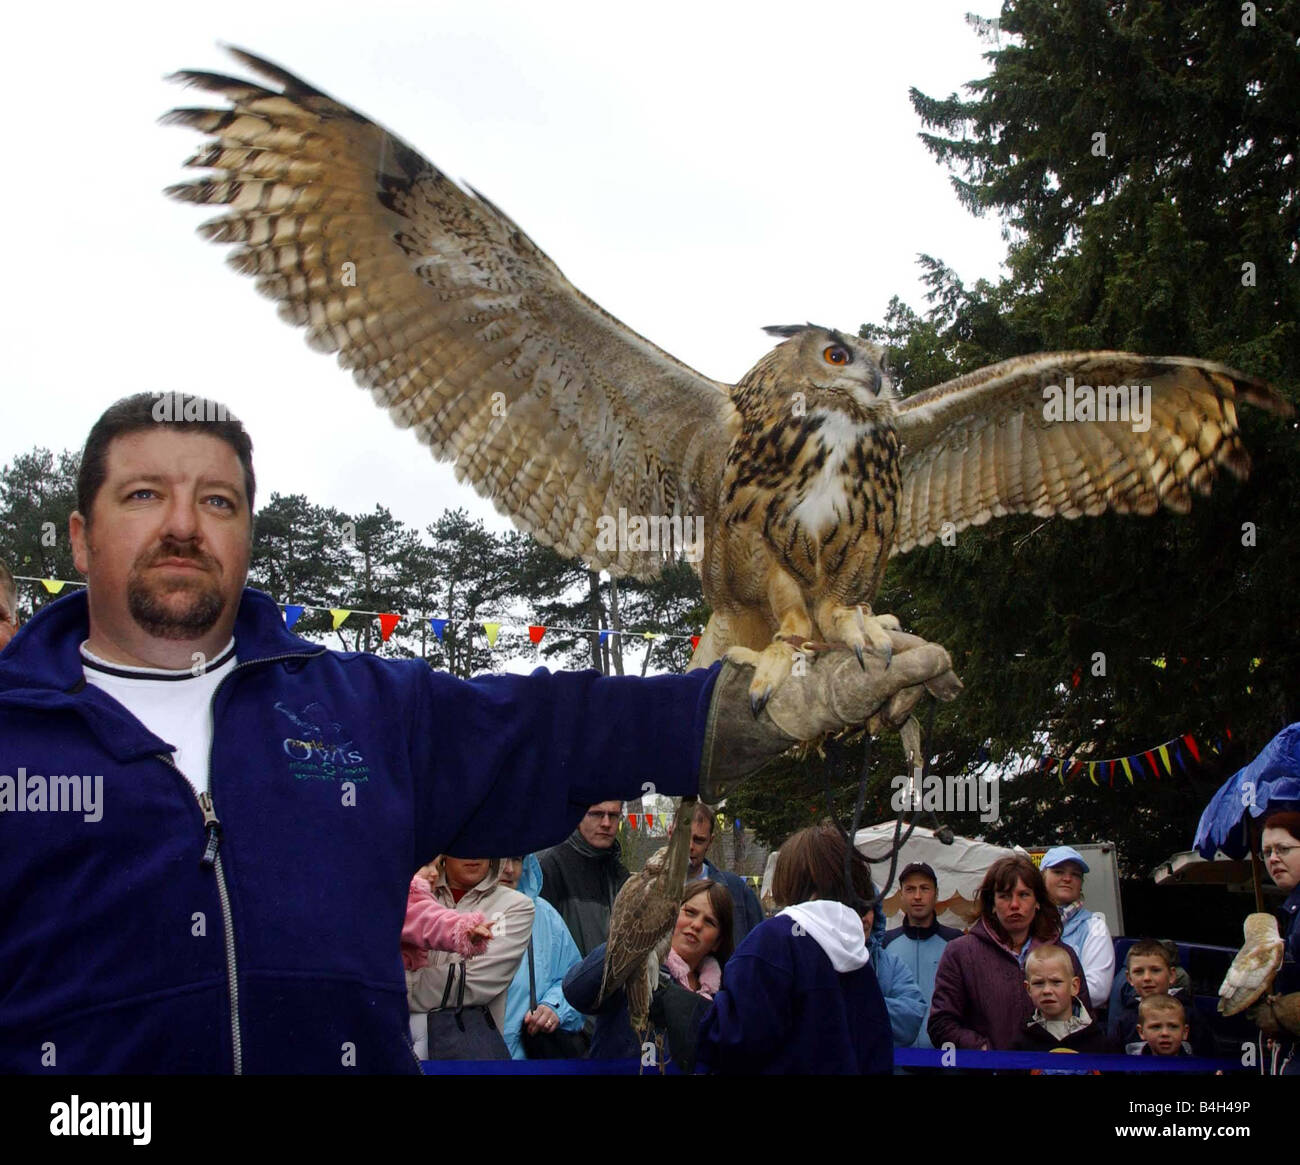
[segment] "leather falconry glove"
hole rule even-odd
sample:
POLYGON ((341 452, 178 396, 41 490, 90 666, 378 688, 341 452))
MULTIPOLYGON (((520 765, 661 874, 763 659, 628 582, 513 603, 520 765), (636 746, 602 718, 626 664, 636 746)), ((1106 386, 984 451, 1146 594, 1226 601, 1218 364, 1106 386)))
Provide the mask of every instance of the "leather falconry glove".
POLYGON ((831 733, 865 724, 872 732, 901 727, 925 692, 949 702, 963 689, 944 648, 914 635, 890 630, 894 651, 890 663, 875 655, 865 655, 862 665, 850 651, 835 651, 817 654, 805 675, 790 675, 776 690, 757 717, 752 713, 748 691, 753 668, 725 659, 715 685, 706 730, 699 785, 699 798, 714 805, 731 787, 798 743, 818 741, 831 733))

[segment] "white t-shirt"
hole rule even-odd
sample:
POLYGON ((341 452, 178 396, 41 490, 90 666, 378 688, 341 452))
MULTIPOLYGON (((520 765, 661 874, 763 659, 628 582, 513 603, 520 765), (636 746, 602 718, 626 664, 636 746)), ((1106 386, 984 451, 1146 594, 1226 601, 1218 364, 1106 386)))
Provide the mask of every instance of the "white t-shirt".
POLYGON ((237 664, 233 637, 213 662, 196 674, 194 669, 171 670, 131 667, 102 660, 89 651, 83 642, 81 652, 86 681, 100 688, 119 702, 147 728, 166 743, 174 746, 173 761, 194 786, 197 793, 207 792, 209 787, 209 768, 212 737, 211 700, 220 682, 237 664))

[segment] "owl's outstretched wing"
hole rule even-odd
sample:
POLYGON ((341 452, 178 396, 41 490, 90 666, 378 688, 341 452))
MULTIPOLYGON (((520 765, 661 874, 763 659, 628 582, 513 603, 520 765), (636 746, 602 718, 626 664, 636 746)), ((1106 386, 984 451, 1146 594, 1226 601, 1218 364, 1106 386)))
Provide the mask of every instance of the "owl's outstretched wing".
POLYGON ((306 329, 309 346, 337 356, 400 427, 408 427, 521 527, 566 556, 580 556, 593 568, 651 578, 665 562, 662 552, 629 550, 601 532, 598 518, 615 519, 620 508, 648 519, 699 516, 711 530, 723 464, 739 421, 726 387, 695 372, 619 322, 576 289, 522 231, 487 199, 459 187, 408 145, 368 119, 270 62, 232 48, 238 60, 279 86, 278 91, 229 76, 183 71, 175 79, 222 96, 229 109, 175 109, 163 121, 192 127, 212 138, 185 164, 217 173, 167 189, 177 199, 229 208, 199 229, 212 241, 238 244, 228 261, 278 303, 282 318, 306 329))
POLYGON ((1221 465, 1239 478, 1248 474, 1250 461, 1239 434, 1236 407, 1242 401, 1289 416, 1293 407, 1263 383, 1217 363, 1181 357, 1155 358, 1120 352, 1096 351, 1015 357, 908 397, 898 404, 896 423, 903 446, 901 495, 896 552, 930 544, 949 522, 954 532, 1012 512, 1075 517, 1106 512, 1153 514, 1162 504, 1180 513, 1190 509, 1192 491, 1208 493, 1221 465), (1077 420, 1087 399, 1081 388, 1126 390, 1095 398, 1108 404, 1120 419, 1077 420), (1150 386, 1148 414, 1141 393, 1141 386, 1150 386), (1129 386, 1138 386, 1139 396, 1128 395, 1129 386))

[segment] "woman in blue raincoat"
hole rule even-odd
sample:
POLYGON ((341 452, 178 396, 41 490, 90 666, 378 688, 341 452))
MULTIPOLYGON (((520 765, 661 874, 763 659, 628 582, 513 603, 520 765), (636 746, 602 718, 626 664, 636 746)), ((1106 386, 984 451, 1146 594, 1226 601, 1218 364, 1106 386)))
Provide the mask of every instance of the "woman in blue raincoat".
POLYGON ((533 900, 535 910, 532 935, 533 967, 537 1008, 530 1011, 529 960, 525 955, 508 989, 503 1035, 513 1059, 527 1059, 521 1035, 526 1025, 529 1034, 559 1031, 580 1032, 584 1026, 584 1016, 567 1003, 560 987, 569 968, 582 960, 579 949, 561 916, 549 902, 540 896, 542 877, 539 862, 534 854, 502 859, 499 882, 524 894, 533 900))

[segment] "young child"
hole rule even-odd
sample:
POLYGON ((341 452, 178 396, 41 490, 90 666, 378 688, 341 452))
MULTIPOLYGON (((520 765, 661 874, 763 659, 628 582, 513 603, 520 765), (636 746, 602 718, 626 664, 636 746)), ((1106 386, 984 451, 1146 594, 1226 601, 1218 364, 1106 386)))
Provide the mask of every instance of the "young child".
POLYGON ((1142 1040, 1138 1027, 1138 1011, 1141 1000, 1156 995, 1166 995, 1183 1003, 1184 1017, 1190 1033, 1187 1038, 1197 1055, 1213 1056, 1213 1036, 1197 1022, 1189 994, 1174 985, 1174 967, 1167 949, 1159 940, 1145 939, 1133 944, 1129 950, 1126 965, 1127 982, 1122 989, 1116 1006, 1109 1022, 1108 1035, 1126 1048, 1142 1040))
POLYGON ((492 936, 492 926, 480 911, 461 913, 438 902, 433 895, 430 880, 438 878, 435 868, 431 865, 423 868, 413 876, 408 891, 408 905, 401 936, 401 954, 405 970, 417 970, 425 966, 429 950, 443 950, 458 953, 467 958, 484 953, 492 936))
POLYGON ((1058 944, 1044 944, 1031 949, 1025 961, 1025 987, 1036 1010, 1012 1046, 1014 1051, 1068 1051, 1089 1054, 1116 1053, 1116 1047, 1078 999, 1080 984, 1068 952, 1058 944))
POLYGON ((1153 994, 1145 997, 1139 1002, 1137 1030, 1140 1040, 1128 1045, 1125 1050, 1130 1054, 1164 1056, 1192 1056, 1192 1049, 1188 1040, 1189 1030, 1185 1011, 1181 1001, 1167 994, 1153 994))

